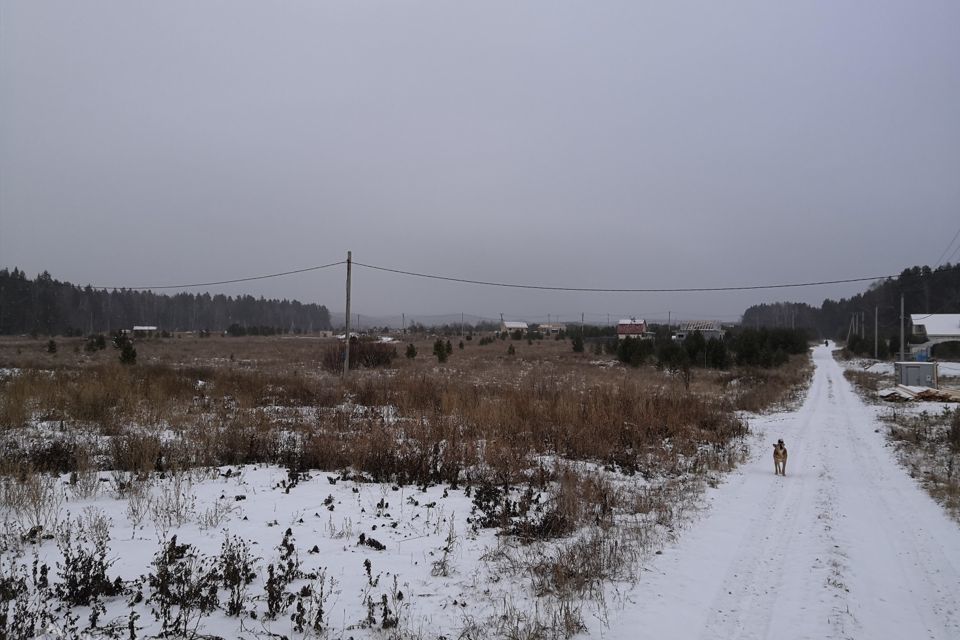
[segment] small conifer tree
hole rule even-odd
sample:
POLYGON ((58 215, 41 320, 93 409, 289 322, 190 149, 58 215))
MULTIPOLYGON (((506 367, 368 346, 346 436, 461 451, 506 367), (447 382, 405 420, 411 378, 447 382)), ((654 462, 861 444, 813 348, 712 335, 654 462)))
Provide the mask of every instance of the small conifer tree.
POLYGON ((448 354, 446 346, 442 340, 439 337, 435 342, 433 348, 433 353, 437 358, 439 363, 444 363, 447 359, 448 354))
POLYGON ((583 339, 581 335, 575 335, 572 342, 573 351, 577 353, 582 353, 584 350, 584 343, 583 339))
POLYGON ((132 343, 128 339, 121 348, 119 359, 121 363, 130 365, 135 364, 137 355, 136 349, 134 348, 132 343))

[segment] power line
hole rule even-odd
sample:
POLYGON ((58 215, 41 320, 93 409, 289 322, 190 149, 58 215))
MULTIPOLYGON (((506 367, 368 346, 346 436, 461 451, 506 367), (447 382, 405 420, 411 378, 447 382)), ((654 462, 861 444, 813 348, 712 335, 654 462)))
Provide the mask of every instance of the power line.
MULTIPOLYGON (((948 253, 952 247, 954 243, 960 235, 960 229, 959 227, 950 242, 944 250, 937 262, 934 269, 938 268, 942 263, 944 258, 948 253)), ((960 251, 960 246, 958 246, 958 251, 960 251)))
POLYGON ((346 261, 339 261, 333 263, 276 273, 235 279, 212 282, 172 285, 124 287, 98 286, 90 285, 94 288, 99 289, 122 289, 141 290, 164 289, 173 289, 201 287, 246 282, 273 278, 319 270, 345 264, 346 261))
MULTIPOLYGON (((738 291, 795 288, 852 283, 902 278, 901 274, 793 283, 712 287, 656 288, 612 288, 551 286, 496 282, 470 279, 415 272, 367 264, 353 261, 354 265, 374 270, 414 277, 475 285, 531 290, 606 293, 680 293, 738 291)), ((144 286, 117 286, 89 285, 94 288, 101 289, 155 290, 193 288, 247 282, 274 278, 320 270, 346 264, 345 259, 331 263, 275 273, 210 282, 144 286)))
POLYGON ((568 287, 533 285, 484 281, 414 272, 366 264, 354 261, 354 265, 380 271, 415 277, 476 285, 533 290, 610 293, 665 293, 710 292, 793 288, 874 281, 897 277, 887 275, 881 276, 782 284, 715 287, 664 288, 605 288, 583 287, 568 287))

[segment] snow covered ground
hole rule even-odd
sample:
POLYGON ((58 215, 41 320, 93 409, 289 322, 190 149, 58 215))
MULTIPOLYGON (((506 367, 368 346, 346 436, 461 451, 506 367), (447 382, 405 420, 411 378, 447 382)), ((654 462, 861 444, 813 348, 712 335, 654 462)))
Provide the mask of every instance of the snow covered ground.
MULTIPOLYGON (((452 491, 439 486, 422 489, 341 479, 335 474, 313 474, 291 484, 285 468, 246 465, 151 481, 151 504, 141 504, 143 512, 133 513, 134 498, 117 499, 103 482, 102 494, 73 500, 69 489, 59 517, 87 523, 102 517, 110 526, 108 578, 131 582, 148 573, 162 541, 174 534, 202 558, 215 558, 227 537, 238 537, 250 543, 255 577, 250 585, 242 616, 229 617, 220 609, 198 618, 197 632, 218 637, 316 637, 306 629, 297 634, 290 618, 297 611, 294 598, 274 620, 264 617, 266 566, 280 564, 284 534, 289 530, 299 575, 284 591, 295 595, 308 585, 314 595, 324 588, 322 631, 317 637, 385 637, 383 628, 397 629, 414 636, 437 637, 436 631, 463 628, 465 620, 494 614, 482 592, 500 579, 488 574, 480 557, 497 547, 496 530, 470 526, 472 502, 462 489, 452 491)), ((130 611, 139 610, 138 637, 160 633, 160 626, 142 606, 129 607, 129 597, 107 599, 103 621, 124 627, 130 611)), ((55 540, 44 540, 23 549, 28 566, 33 552, 56 573, 63 556, 55 540)), ((74 610, 84 630, 90 608, 78 607, 74 610)), ((53 637, 66 630, 59 619, 52 627, 53 637)))
POLYGON ((896 462, 876 418, 876 408, 865 405, 855 393, 826 346, 814 349, 815 374, 806 400, 796 412, 770 415, 751 424, 758 437, 753 457, 710 494, 708 514, 680 535, 678 541, 649 563, 620 614, 612 618, 609 628, 594 623, 590 636, 623 639, 643 636, 653 638, 783 638, 960 639, 960 529, 896 462), (786 477, 774 476, 770 444, 782 437, 790 450, 786 477))
MULTIPOLYGON (((796 410, 750 417, 754 449, 748 461, 707 492, 701 513, 676 520, 650 547, 635 582, 606 583, 606 598, 572 605, 588 628, 579 637, 611 638, 865 638, 960 638, 960 529, 897 463, 878 417, 888 406, 866 404, 855 394, 827 346, 814 349, 815 372, 805 400, 796 410), (770 445, 782 436, 790 451, 786 477, 773 476, 770 445)), ((563 610, 543 610, 548 601, 532 596, 529 583, 504 569, 528 548, 475 524, 474 499, 461 487, 401 487, 318 473, 292 480, 284 468, 247 465, 150 480, 151 505, 131 494, 118 499, 110 474, 103 474, 94 496, 82 482, 68 489, 58 518, 110 523, 109 576, 133 583, 149 572, 162 540, 174 533, 202 557, 217 558, 228 535, 246 540, 256 561, 241 616, 227 616, 220 588, 221 607, 197 619, 199 633, 226 638, 309 637, 291 618, 302 605, 308 617, 323 609, 319 638, 480 638, 508 635, 502 624, 563 616, 563 610), (284 589, 291 599, 274 620, 265 617, 267 566, 280 566, 285 552, 281 543, 288 528, 299 572, 284 589)), ((161 632, 147 601, 130 606, 130 595, 108 599, 101 620, 124 632, 131 611, 138 611, 137 638, 161 632)), ((63 556, 54 539, 24 545, 22 559, 28 566, 34 553, 56 573, 63 556)), ((76 607, 80 630, 85 628, 90 608, 76 607)))

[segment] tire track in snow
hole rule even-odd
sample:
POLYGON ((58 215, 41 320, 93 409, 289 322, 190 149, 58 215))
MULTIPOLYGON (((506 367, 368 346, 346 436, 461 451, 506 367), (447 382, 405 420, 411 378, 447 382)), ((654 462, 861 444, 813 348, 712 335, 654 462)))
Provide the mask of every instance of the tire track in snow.
POLYGON ((960 638, 960 616, 957 609, 960 596, 960 573, 957 561, 957 529, 942 511, 897 464, 873 422, 858 423, 853 416, 870 414, 833 362, 834 372, 845 391, 838 402, 842 410, 844 443, 852 461, 842 479, 845 488, 844 511, 859 520, 872 522, 871 536, 858 536, 856 530, 844 531, 844 541, 852 558, 849 579, 851 585, 850 605, 853 609, 857 627, 864 635, 939 639, 960 638), (858 616, 855 612, 868 610, 878 600, 889 615, 878 617, 866 612, 858 616), (942 532, 953 541, 945 543, 939 538, 942 532))
MULTIPOLYGON (((802 436, 811 430, 813 415, 809 412, 801 412, 798 428, 794 430, 785 428, 782 434, 787 441, 798 443, 787 448, 791 451, 787 467, 788 476, 770 478, 776 489, 766 491, 762 504, 754 512, 747 535, 740 543, 742 549, 727 571, 722 584, 711 605, 710 617, 700 637, 704 640, 721 637, 728 638, 765 638, 771 636, 771 628, 784 578, 782 559, 786 557, 798 536, 803 535, 798 518, 815 496, 808 483, 792 482, 793 474, 798 461, 811 458, 814 440, 802 436)), ((768 467, 772 467, 772 457, 762 448, 759 457, 753 464, 761 464, 765 458, 768 467)), ((817 378, 815 385, 822 387, 822 379, 817 378)), ((815 397, 819 397, 823 390, 818 388, 815 397)), ((773 440, 765 437, 762 441, 773 440)), ((772 475, 772 468, 767 471, 772 475)))
POLYGON ((788 441, 791 452, 786 477, 772 479, 774 490, 760 479, 767 496, 759 512, 763 525, 752 529, 741 541, 742 552, 731 565, 712 606, 713 611, 700 637, 761 638, 774 637, 778 628, 803 629, 813 626, 817 631, 792 637, 843 637, 843 604, 832 604, 831 588, 842 588, 835 576, 843 562, 832 533, 837 514, 837 499, 834 484, 835 452, 824 432, 825 417, 836 400, 832 379, 816 374, 803 405, 786 420, 780 431, 764 440, 757 465, 764 466, 767 442, 781 435, 788 441), (816 624, 810 625, 810 616, 818 620, 816 624), (757 565, 764 569, 760 574, 754 569, 757 565))

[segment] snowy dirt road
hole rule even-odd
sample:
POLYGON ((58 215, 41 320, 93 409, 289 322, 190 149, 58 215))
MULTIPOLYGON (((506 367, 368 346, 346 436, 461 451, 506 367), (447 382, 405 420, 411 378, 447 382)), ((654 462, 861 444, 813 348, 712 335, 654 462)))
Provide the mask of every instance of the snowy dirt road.
POLYGON ((925 639, 960 639, 960 529, 896 463, 872 410, 856 395, 826 346, 814 349, 815 373, 807 396, 799 410, 753 421, 752 428, 758 436, 753 457, 711 494, 707 512, 647 566, 620 611, 613 614, 609 628, 591 624, 590 637, 705 639, 731 638, 784 640, 804 638, 925 639), (790 450, 786 478, 773 474, 772 443, 782 436, 790 450))

